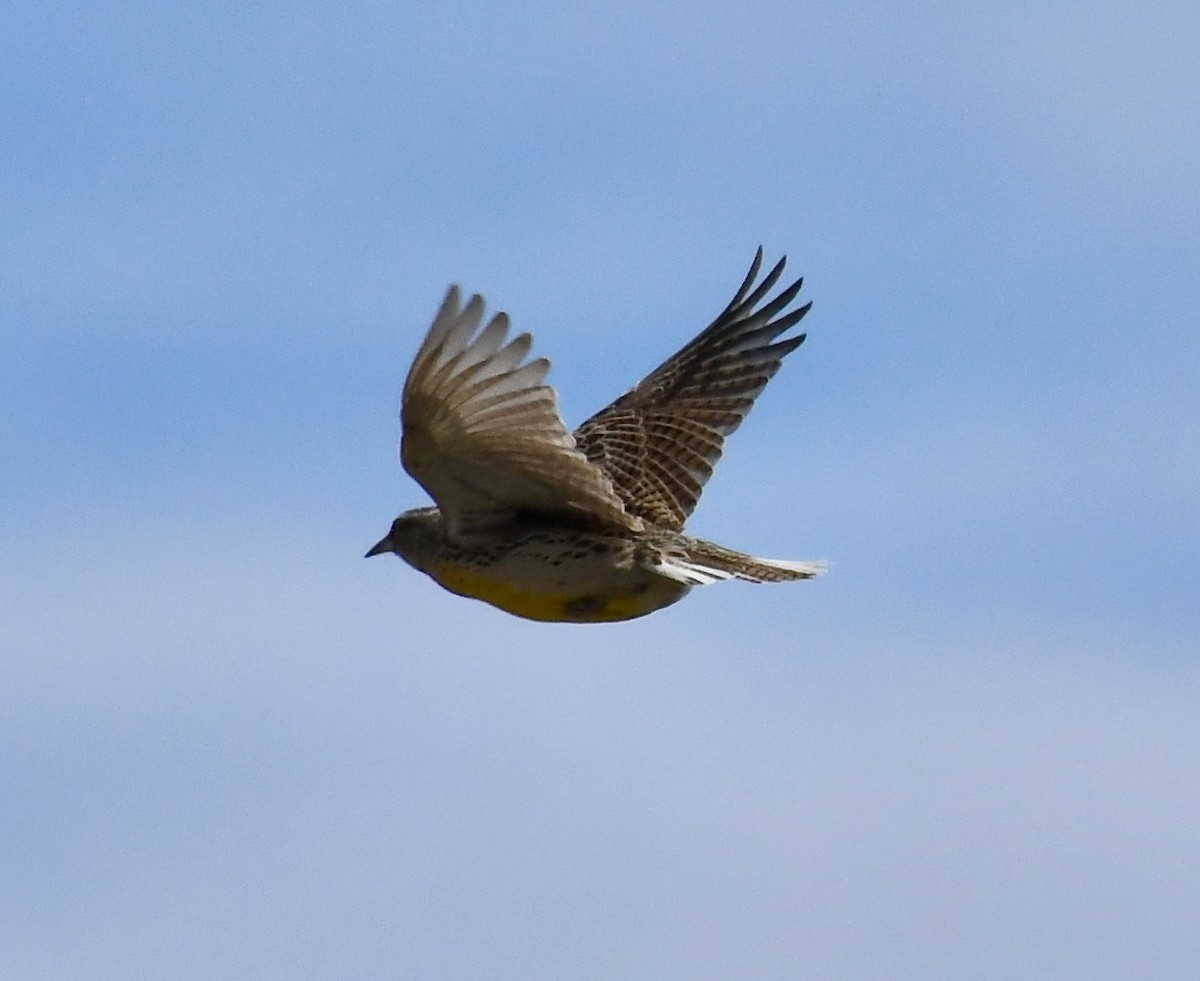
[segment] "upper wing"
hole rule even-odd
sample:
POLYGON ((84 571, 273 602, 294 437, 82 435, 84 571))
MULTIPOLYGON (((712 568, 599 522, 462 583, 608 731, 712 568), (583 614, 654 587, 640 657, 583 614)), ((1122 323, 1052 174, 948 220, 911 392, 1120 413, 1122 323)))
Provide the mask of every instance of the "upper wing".
POLYGON ((804 342, 804 334, 773 343, 775 338, 803 318, 812 303, 783 314, 802 287, 799 279, 764 306, 755 310, 783 273, 786 257, 776 264, 757 287, 753 287, 763 260, 761 246, 744 281, 731 302, 708 328, 626 394, 584 423, 574 434, 577 445, 611 480, 627 511, 666 528, 681 530, 721 455, 725 438, 736 430, 771 377, 778 371, 783 357, 804 342))
POLYGON ((510 318, 500 312, 480 331, 485 301, 476 294, 461 310, 459 289, 454 285, 448 292, 408 374, 403 393, 401 458, 405 468, 433 497, 443 513, 451 536, 463 527, 463 517, 473 512, 518 511, 527 510, 557 513, 622 528, 641 528, 641 520, 626 512, 608 477, 579 452, 558 411, 554 391, 542 383, 550 364, 544 357, 522 364, 532 344, 527 332, 505 343, 510 318))

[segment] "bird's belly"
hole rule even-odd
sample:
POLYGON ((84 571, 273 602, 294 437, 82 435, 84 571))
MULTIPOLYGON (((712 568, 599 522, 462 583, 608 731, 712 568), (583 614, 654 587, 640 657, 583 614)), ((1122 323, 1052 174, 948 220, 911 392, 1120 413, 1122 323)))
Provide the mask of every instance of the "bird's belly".
POLYGON ((562 562, 556 565, 524 561, 517 557, 487 565, 445 559, 436 563, 428 572, 443 587, 459 595, 481 600, 507 612, 526 619, 549 622, 615 622, 642 616, 676 602, 690 590, 688 586, 637 567, 622 569, 597 561, 562 562))

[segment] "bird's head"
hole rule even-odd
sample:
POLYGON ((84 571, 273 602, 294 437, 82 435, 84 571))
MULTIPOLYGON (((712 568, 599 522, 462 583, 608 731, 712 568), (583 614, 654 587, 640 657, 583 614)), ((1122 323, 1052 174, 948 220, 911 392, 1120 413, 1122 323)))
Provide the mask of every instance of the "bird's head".
POLYGON ((432 560, 442 536, 442 520, 440 512, 435 506, 406 511, 394 520, 387 535, 377 543, 366 553, 366 558, 388 552, 396 554, 418 569, 424 571, 432 560))

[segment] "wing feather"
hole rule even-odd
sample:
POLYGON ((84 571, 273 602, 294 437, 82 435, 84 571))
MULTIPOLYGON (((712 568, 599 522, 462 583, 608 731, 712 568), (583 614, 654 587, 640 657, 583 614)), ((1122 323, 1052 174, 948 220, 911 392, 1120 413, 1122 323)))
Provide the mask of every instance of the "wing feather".
POLYGON ((627 512, 609 477, 580 452, 560 416, 553 389, 543 383, 550 366, 545 358, 524 362, 533 341, 527 333, 506 342, 510 318, 500 312, 482 328, 485 301, 476 294, 462 307, 457 286, 448 292, 407 376, 401 406, 403 429, 401 456, 404 467, 436 500, 452 537, 468 523, 463 519, 480 513, 542 511, 621 529, 640 529, 641 520, 627 512))
POLYGON ((782 258, 755 287, 764 256, 760 247, 742 284, 722 313, 700 334, 627 393, 583 424, 575 433, 576 445, 607 475, 629 512, 668 529, 682 529, 723 451, 724 440, 738 428, 785 356, 802 343, 806 335, 774 340, 805 317, 811 303, 786 312, 803 286, 800 278, 759 308, 783 273, 787 258, 782 258))

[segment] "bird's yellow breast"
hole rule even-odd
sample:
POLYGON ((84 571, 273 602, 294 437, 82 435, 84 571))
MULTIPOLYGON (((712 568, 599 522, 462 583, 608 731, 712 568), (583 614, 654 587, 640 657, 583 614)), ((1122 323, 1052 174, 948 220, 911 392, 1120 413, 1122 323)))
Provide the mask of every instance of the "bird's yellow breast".
POLYGON ((429 573, 441 586, 457 594, 481 600, 519 617, 542 622, 616 622, 640 617, 677 601, 689 590, 686 586, 657 576, 632 582, 624 589, 587 592, 563 590, 532 589, 493 575, 484 574, 478 567, 465 564, 443 562, 436 565, 429 573))

